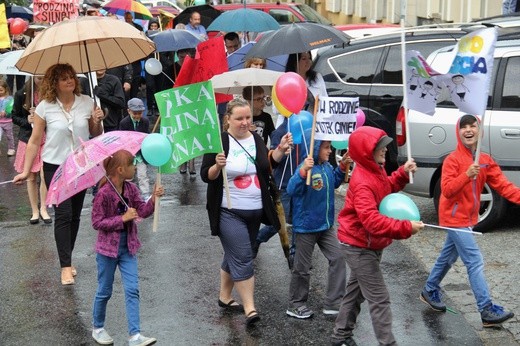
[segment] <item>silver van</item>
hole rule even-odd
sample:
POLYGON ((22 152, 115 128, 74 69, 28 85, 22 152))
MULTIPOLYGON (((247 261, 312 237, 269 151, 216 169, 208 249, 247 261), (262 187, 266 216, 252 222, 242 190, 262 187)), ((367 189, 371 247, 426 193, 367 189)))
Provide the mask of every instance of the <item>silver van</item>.
MULTIPOLYGON (((509 180, 520 187, 520 34, 515 33, 499 37, 495 50, 494 62, 487 107, 484 117, 484 134, 482 142, 482 151, 490 154, 499 165, 509 180)), ((436 113, 432 116, 414 111, 408 113, 409 128, 405 129, 402 111, 398 117, 396 124, 398 148, 398 162, 405 162, 407 156, 406 141, 411 141, 412 155, 419 168, 414 177, 414 183, 407 186, 405 191, 414 195, 433 198, 436 210, 439 202, 441 170, 444 158, 456 148, 455 126, 459 117, 463 115, 449 99, 437 104, 436 113)), ((476 228, 482 231, 490 230, 505 216, 509 203, 486 185, 481 195, 480 220, 476 228)), ((453 46, 434 51, 427 59, 433 70, 446 63, 453 46)))

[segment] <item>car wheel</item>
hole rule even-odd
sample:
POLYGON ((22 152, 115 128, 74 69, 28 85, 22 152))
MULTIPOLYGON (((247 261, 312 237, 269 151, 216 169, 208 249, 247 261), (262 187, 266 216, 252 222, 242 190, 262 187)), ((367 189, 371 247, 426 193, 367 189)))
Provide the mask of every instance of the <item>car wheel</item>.
MULTIPOLYGON (((504 217, 507 210, 508 204, 507 200, 500 196, 497 192, 493 190, 485 183, 481 196, 481 200, 479 214, 479 223, 474 227, 475 231, 485 232, 490 230, 504 217)), ((437 212, 438 212, 439 200, 441 192, 440 181, 442 179, 438 179, 434 189, 434 205, 437 212)))

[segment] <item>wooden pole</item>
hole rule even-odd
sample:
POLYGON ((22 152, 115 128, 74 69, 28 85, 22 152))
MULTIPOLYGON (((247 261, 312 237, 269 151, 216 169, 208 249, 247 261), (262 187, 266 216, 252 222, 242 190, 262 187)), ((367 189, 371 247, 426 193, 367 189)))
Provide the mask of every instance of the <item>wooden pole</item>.
MULTIPOLYGON (((311 135, 311 141, 309 145, 308 157, 312 157, 312 154, 314 150, 314 141, 316 122, 316 117, 318 109, 319 103, 319 95, 316 95, 315 100, 313 118, 312 130, 311 135)), ((307 174, 306 185, 310 185, 311 175, 311 173, 312 169, 307 172, 307 174)), ((301 135, 305 136, 305 133, 301 135)))
MULTIPOLYGON (((157 231, 159 218, 160 204, 160 198, 159 196, 155 196, 154 216, 153 223, 152 231, 155 232, 157 231)), ((155 186, 160 186, 161 184, 161 178, 160 167, 158 167, 158 173, 157 171, 155 186)), ((152 192, 155 193, 155 191, 152 192)))

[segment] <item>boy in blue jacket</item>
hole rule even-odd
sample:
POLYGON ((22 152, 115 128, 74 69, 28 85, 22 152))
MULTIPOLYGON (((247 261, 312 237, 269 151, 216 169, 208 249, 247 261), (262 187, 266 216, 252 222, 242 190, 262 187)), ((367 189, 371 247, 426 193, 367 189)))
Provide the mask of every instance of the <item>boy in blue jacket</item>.
POLYGON ((346 265, 340 250, 340 246, 333 226, 335 213, 334 204, 334 191, 344 181, 346 164, 350 159, 347 153, 343 156, 339 166, 334 169, 328 160, 332 150, 330 141, 315 141, 314 152, 312 156, 308 155, 291 178, 287 187, 287 193, 292 197, 293 209, 293 233, 296 249, 290 285, 290 305, 286 312, 288 316, 303 319, 312 317, 313 313, 306 305, 309 289, 311 261, 315 244, 317 244, 329 263, 326 299, 322 312, 327 315, 334 315, 338 313, 340 303, 345 291, 346 279, 346 265), (306 185, 307 174, 310 170, 311 180, 310 185, 306 185))

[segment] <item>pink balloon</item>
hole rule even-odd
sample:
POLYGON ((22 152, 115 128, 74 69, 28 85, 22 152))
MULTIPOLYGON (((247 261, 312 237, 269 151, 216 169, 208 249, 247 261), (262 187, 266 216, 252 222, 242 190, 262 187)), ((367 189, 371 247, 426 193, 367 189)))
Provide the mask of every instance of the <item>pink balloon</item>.
POLYGON ((364 125, 366 118, 365 114, 361 108, 359 108, 357 109, 356 118, 356 128, 358 128, 364 125))
POLYGON ((303 107, 307 98, 307 87, 304 79, 296 73, 292 72, 287 72, 280 76, 275 83, 276 94, 281 105, 286 109, 292 113, 299 113, 303 107))

